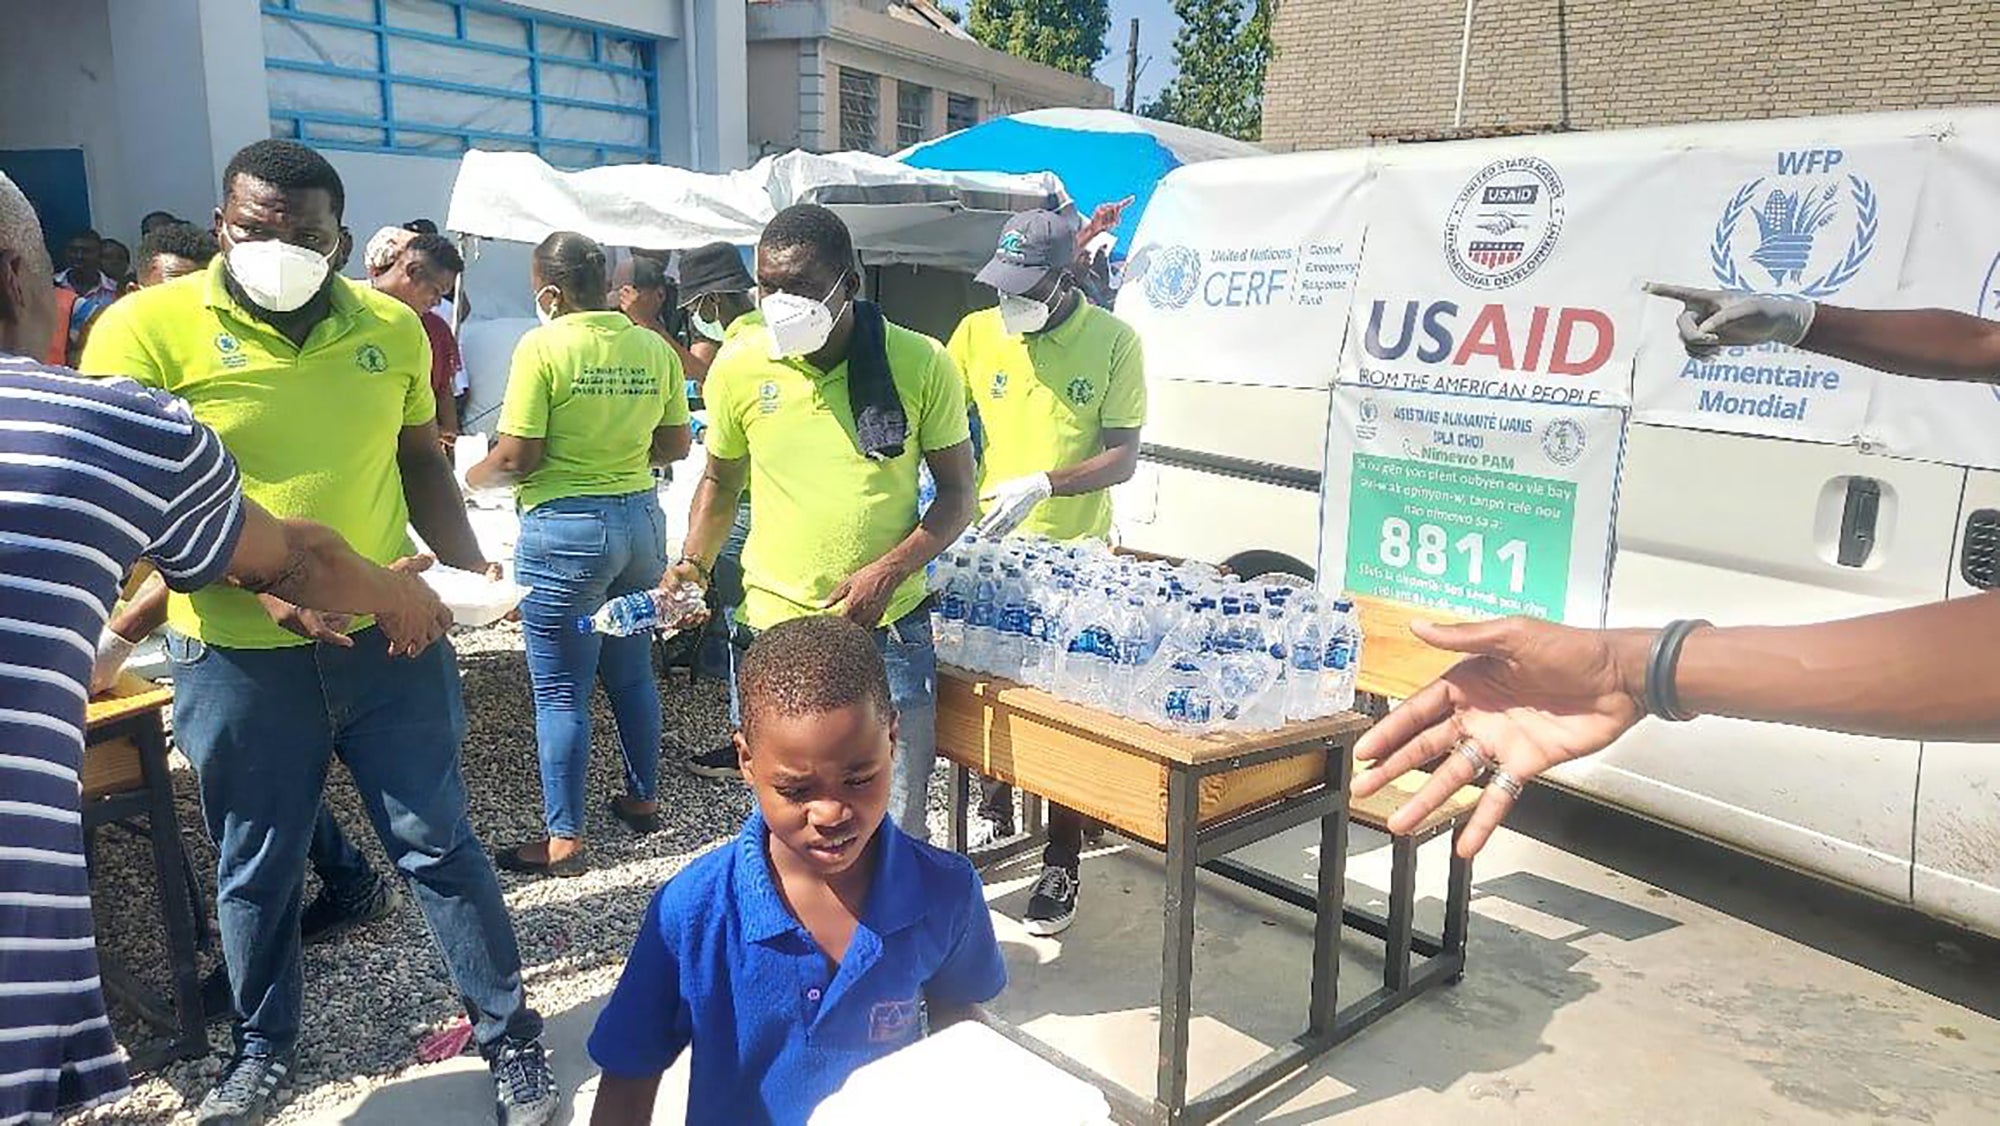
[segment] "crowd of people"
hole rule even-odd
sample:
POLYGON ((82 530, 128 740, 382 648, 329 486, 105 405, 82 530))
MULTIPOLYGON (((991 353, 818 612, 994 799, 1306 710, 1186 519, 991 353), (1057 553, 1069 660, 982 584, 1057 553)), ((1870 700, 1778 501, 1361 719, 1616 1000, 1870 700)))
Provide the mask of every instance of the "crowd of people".
MULTIPOLYGON (((63 399, 54 454, 7 495, 79 495, 79 483, 144 499, 146 522, 106 501, 90 510, 117 544, 37 543, 88 560, 88 582, 0 643, 77 642, 28 662, 69 687, 48 701, 43 769, 77 777, 84 698, 113 685, 138 642, 159 630, 175 677, 174 738, 191 763, 217 860, 215 900, 223 964, 206 984, 211 1006, 233 1020, 233 1056, 195 1114, 213 1126, 265 1122, 289 1085, 306 1035, 301 948, 416 903, 465 1007, 504 1125, 547 1122, 560 1104, 495 869, 554 877, 584 870, 591 692, 605 687, 627 783, 607 812, 633 833, 656 832, 663 715, 649 638, 580 631, 577 622, 616 596, 693 583, 716 607, 734 733, 723 747, 685 749, 690 772, 749 784, 758 804, 737 845, 714 852, 660 892, 590 1048, 605 1072, 599 1121, 646 1121, 659 1074, 696 1041, 695 1120, 799 1121, 854 1068, 993 997, 1005 976, 976 876, 965 860, 927 844, 937 673, 924 568, 985 510, 984 530, 1104 537, 1110 486, 1132 474, 1145 398, 1136 335, 1084 298, 1094 282, 1079 249, 1116 217, 1034 213, 1013 220, 985 273, 1002 306, 968 318, 949 346, 893 323, 865 296, 851 235, 831 210, 794 206, 769 222, 750 259, 730 244, 622 257, 575 232, 553 233, 534 250, 528 285, 540 323, 517 344, 487 456, 456 479, 449 460, 467 390, 455 335, 466 308, 457 246, 421 222, 377 232, 360 251, 365 284, 340 275, 355 253, 341 177, 318 152, 291 141, 265 141, 232 158, 209 230, 161 212, 146 216, 136 261, 90 231, 69 240, 56 273, 26 199, 0 184, 6 409, 63 399), (441 606, 414 574, 433 562, 530 587, 519 613, 534 700, 545 834, 487 851, 470 822, 458 761, 466 708, 441 606), (706 460, 681 551, 671 560, 654 475, 690 452, 693 406, 704 409, 706 460), (513 559, 488 559, 467 520, 464 489, 512 489, 521 524, 513 559), (322 801, 334 757, 345 763, 395 876, 376 871, 322 801), (770 1004, 769 981, 794 978, 812 1013, 770 1004), (193 454, 160 457, 167 433, 193 454), (321 890, 304 903, 308 866, 321 890)), ((40 1115, 117 1097, 126 1080, 96 983, 81 867, 61 873, 83 909, 64 959, 27 975, 72 986, 61 1013, 39 1015, 0 1042, 12 1075, 0 1112, 40 1115)), ((1078 842, 1060 830, 1029 913, 1051 934, 1074 914, 1078 842)), ((72 786, 61 833, 43 833, 64 857, 82 856, 72 786)), ((10 555, 4 583, 32 568, 10 555)))
MULTIPOLYGON (((647 1122, 662 1073, 691 1048, 690 1121, 799 1122, 851 1072, 996 996, 1006 979, 976 872, 926 839, 938 676, 924 568, 969 527, 1074 540, 1109 534, 1109 489, 1134 474, 1147 407, 1140 338, 1102 306, 1104 270, 1083 251, 1118 215, 1027 212, 1009 221, 979 279, 999 295, 942 342, 895 324, 865 295, 851 234, 832 210, 795 205, 769 221, 749 262, 730 244, 621 259, 574 231, 548 235, 524 279, 540 322, 516 346, 489 451, 458 479, 449 460, 467 390, 454 337, 467 308, 458 248, 422 221, 378 232, 362 249, 363 284, 339 274, 354 252, 340 175, 312 148, 278 139, 249 145, 226 166, 211 230, 149 214, 135 259, 90 231, 69 240, 56 272, 29 202, 0 177, 0 677, 9 681, 0 872, 33 896, 0 901, 0 960, 12 1001, 0 1024, 0 1121, 116 1099, 128 1083, 99 992, 76 793, 86 698, 112 684, 137 641, 162 628, 175 683, 174 721, 218 855, 215 896, 223 962, 208 991, 234 1025, 232 1058, 195 1113, 208 1126, 249 1126, 274 1113, 310 1028, 300 947, 416 903, 463 1004, 504 1126, 547 1123, 561 1105, 496 870, 556 878, 585 871, 591 693, 604 686, 625 770, 607 813, 634 834, 658 831, 663 714, 649 638, 580 630, 577 622, 619 595, 700 587, 717 615, 733 732, 724 746, 684 749, 688 771, 748 784, 756 806, 738 839, 701 857, 656 894, 589 1047, 603 1073, 594 1122, 647 1122), (418 575, 434 562, 531 587, 521 608, 545 831, 488 852, 470 821, 459 761, 466 715, 444 607, 418 575), (671 558, 654 475, 689 455, 700 407, 705 460, 679 553, 671 558), (513 559, 489 559, 466 517, 465 489, 512 489, 521 523, 513 559), (395 876, 375 871, 322 797, 333 758, 344 762, 395 876)), ((2000 706, 1982 671, 1999 634, 1992 596, 1837 625, 1751 632, 1680 622, 1662 631, 1599 633, 1519 621, 1418 631, 1468 659, 1367 736, 1358 794, 1432 763, 1432 782, 1398 817, 1408 824, 1467 781, 1491 781, 1460 847, 1474 852, 1537 773, 1605 745, 1648 713, 1670 721, 1708 712, 1907 737, 2000 736, 2000 706)), ((1689 349, 1783 342, 1922 377, 1993 380, 2000 371, 2000 325, 1933 311, 1871 314, 1788 298, 1657 287, 1688 307, 1680 328, 1689 349)), ((1024 927, 1056 935, 1075 919, 1085 818, 1056 808, 1024 927)), ((1013 833, 1014 795, 996 784, 979 803, 987 838, 1013 833)))

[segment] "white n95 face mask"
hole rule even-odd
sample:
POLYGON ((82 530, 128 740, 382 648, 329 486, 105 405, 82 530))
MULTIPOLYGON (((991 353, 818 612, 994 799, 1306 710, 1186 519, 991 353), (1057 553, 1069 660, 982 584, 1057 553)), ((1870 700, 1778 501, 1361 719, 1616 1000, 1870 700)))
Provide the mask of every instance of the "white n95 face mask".
POLYGON ((773 360, 807 356, 824 347, 832 332, 838 315, 824 303, 842 286, 844 278, 830 289, 824 299, 816 300, 780 292, 760 296, 759 308, 765 320, 770 339, 770 355, 773 360))
POLYGON ((1045 328, 1052 315, 1052 311, 1049 305, 1031 298, 1001 294, 998 307, 1003 330, 1009 335, 1016 336, 1038 332, 1045 328))
POLYGON ((269 312, 284 313, 295 311, 313 298, 325 283, 330 271, 329 258, 315 251, 276 240, 234 243, 226 255, 226 269, 252 303, 269 312))

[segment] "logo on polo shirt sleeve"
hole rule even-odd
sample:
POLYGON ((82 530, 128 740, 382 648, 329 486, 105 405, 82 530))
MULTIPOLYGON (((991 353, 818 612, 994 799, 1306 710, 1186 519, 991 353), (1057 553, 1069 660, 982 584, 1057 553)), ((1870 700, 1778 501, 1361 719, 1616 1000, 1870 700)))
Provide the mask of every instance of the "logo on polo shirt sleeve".
POLYGON ((371 343, 362 345, 355 352, 355 362, 361 369, 372 374, 380 374, 387 371, 388 363, 386 355, 379 346, 371 343))

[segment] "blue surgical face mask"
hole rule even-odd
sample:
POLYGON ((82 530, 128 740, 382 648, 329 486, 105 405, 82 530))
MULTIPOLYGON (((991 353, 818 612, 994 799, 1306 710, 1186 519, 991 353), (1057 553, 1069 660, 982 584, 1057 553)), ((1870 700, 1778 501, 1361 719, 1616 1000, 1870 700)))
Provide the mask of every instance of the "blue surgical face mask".
POLYGON ((701 336, 713 342, 720 343, 724 338, 724 326, 718 321, 709 319, 701 315, 699 301, 688 310, 689 323, 693 330, 701 336))

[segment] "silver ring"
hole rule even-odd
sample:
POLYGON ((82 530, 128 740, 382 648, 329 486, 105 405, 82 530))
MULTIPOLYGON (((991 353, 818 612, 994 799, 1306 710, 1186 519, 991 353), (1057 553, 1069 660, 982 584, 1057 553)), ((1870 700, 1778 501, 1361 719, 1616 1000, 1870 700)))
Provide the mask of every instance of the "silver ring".
POLYGON ((1469 738, 1463 738, 1454 746, 1454 752, 1467 760, 1473 766, 1473 777, 1476 779, 1485 775, 1492 768, 1493 763, 1479 745, 1469 738))
POLYGON ((1504 770, 1496 768, 1492 772, 1488 780, 1489 784, 1498 788, 1516 800, 1520 799, 1524 791, 1526 784, 1504 770))

